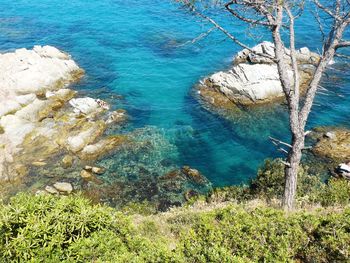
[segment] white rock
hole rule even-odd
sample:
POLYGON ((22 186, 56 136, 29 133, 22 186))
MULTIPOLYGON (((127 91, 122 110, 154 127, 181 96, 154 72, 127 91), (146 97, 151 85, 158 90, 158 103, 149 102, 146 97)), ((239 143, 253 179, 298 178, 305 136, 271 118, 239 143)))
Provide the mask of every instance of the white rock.
POLYGON ((301 53, 299 54, 306 55, 310 55, 310 50, 306 47, 302 47, 304 48, 300 48, 299 52, 301 53))
POLYGON ((33 50, 38 54, 43 57, 55 58, 67 60, 70 59, 70 56, 60 51, 56 48, 51 46, 47 46, 47 45, 45 46, 34 46, 33 50))
POLYGON ((339 163, 339 168, 347 172, 348 173, 350 173, 350 166, 348 164, 342 163, 340 165, 339 163))
POLYGON ((73 187, 70 183, 64 182, 57 182, 52 186, 55 188, 60 192, 71 193, 73 191, 73 187))
POLYGON ((328 132, 325 134, 325 138, 326 137, 332 140, 336 138, 336 134, 333 132, 328 132))
POLYGON ((51 194, 59 194, 58 190, 55 188, 51 186, 46 186, 45 189, 45 191, 51 194))
MULTIPOLYGON (((252 104, 260 102, 266 102, 276 98, 283 97, 284 95, 277 68, 277 64, 272 60, 267 57, 266 56, 274 57, 275 57, 275 49, 273 43, 264 41, 251 49, 255 52, 245 49, 240 51, 234 59, 234 66, 229 70, 216 73, 208 77, 202 81, 202 88, 206 86, 220 92, 233 101, 244 104, 252 104), (267 56, 256 55, 254 52, 263 54, 267 56)), ((312 63, 319 58, 317 54, 313 53, 307 48, 301 48, 297 54, 297 59, 303 66, 303 70, 306 71, 307 67, 313 69, 312 63)), ((291 81, 293 81, 293 75, 290 67, 288 74, 291 81)), ((290 56, 285 57, 287 64, 290 60, 290 56)), ((290 50, 286 49, 286 54, 290 53, 290 50)))
POLYGON ((233 67, 231 71, 227 72, 218 72, 208 78, 211 83, 219 88, 220 91, 227 96, 233 99, 240 99, 242 98, 251 100, 252 102, 267 99, 265 98, 277 97, 281 95, 283 91, 280 82, 277 67, 276 65, 264 64, 240 64, 233 67))
POLYGON ((78 65, 64 53, 53 47, 47 46, 44 47, 36 46, 33 50, 19 49, 14 52, 4 54, 0 56, 0 104, 9 97, 16 95, 22 95, 30 93, 35 93, 51 86, 61 79, 67 79, 72 72, 79 69, 78 65))
MULTIPOLYGON (((21 149, 21 145, 26 135, 30 133, 39 126, 37 114, 48 102, 37 99, 37 93, 45 92, 55 87, 58 81, 69 81, 75 71, 79 70, 78 65, 66 54, 53 47, 47 46, 36 46, 33 50, 19 49, 14 52, 4 54, 0 54, 0 125, 1 129, 0 140, 0 180, 8 180, 15 176, 11 171, 10 164, 14 162, 15 156, 21 149)), ((42 133, 47 134, 50 129, 46 126, 42 126, 42 133)), ((40 125, 45 123, 41 121, 40 125)))
POLYGON ((29 133, 35 128, 35 124, 30 121, 26 120, 14 115, 6 115, 0 119, 0 124, 4 130, 6 132, 1 136, 5 136, 8 140, 14 147, 20 145, 23 141, 25 136, 29 133))
POLYGON ((70 100, 69 102, 72 107, 74 107, 75 111, 75 112, 80 113, 80 112, 86 114, 86 115, 97 112, 102 109, 101 108, 99 104, 95 99, 89 97, 86 97, 82 98, 75 98, 70 100))

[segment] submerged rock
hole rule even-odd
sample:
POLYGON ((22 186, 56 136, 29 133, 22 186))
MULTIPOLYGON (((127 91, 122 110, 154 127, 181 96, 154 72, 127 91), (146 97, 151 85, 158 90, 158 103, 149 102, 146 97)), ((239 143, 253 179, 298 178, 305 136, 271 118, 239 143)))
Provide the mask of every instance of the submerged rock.
POLYGON ((73 166, 74 159, 73 156, 69 155, 66 155, 62 160, 62 167, 65 168, 69 168, 73 166))
POLYGON ((85 170, 82 170, 80 174, 81 178, 86 179, 92 178, 93 176, 94 175, 90 172, 84 169, 85 170))
MULTIPOLYGON (((256 55, 248 50, 243 50, 237 54, 234 60, 234 65, 230 70, 218 72, 202 80, 197 87, 200 98, 205 102, 215 107, 223 109, 230 109, 234 108, 238 105, 246 106, 267 103, 284 98, 283 90, 281 85, 276 63, 270 59, 263 56, 256 55)), ((307 48, 303 48, 298 51, 297 56, 301 78, 301 88, 305 87, 309 81, 314 71, 314 66, 320 58, 316 53, 309 52, 307 48)), ((264 42, 252 48, 255 52, 274 57, 274 45, 269 42, 264 42)), ((290 67, 289 74, 292 80, 292 71, 290 67)), ((286 57, 288 65, 291 59, 286 57)))
POLYGON ((64 182, 57 182, 52 186, 56 189, 60 192, 61 192, 69 194, 73 191, 73 187, 70 183, 64 182))

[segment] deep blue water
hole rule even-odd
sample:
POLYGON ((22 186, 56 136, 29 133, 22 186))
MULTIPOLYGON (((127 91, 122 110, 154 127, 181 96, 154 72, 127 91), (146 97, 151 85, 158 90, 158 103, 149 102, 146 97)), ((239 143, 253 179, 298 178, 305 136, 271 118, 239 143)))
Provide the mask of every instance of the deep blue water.
MULTIPOLYGON (((86 70, 86 77, 76 87, 82 94, 101 97, 112 103, 114 108, 125 108, 130 116, 129 124, 125 129, 131 130, 151 125, 171 145, 176 165, 181 166, 187 164, 202 171, 215 186, 242 183, 255 176, 257 168, 265 158, 278 155, 268 140, 269 135, 284 139, 288 138, 287 119, 284 107, 251 111, 247 117, 228 121, 203 109, 191 95, 192 87, 198 80, 211 73, 229 67, 233 56, 240 48, 228 40, 219 32, 215 32, 196 44, 182 45, 211 27, 190 16, 176 4, 170 0, 147 0, 143 1, 129 0, 43 0, 39 1, 23 0, 0 0, 0 51, 4 52, 23 47, 31 48, 35 44, 53 45, 70 53, 80 66, 86 70)), ((342 125, 349 126, 350 106, 350 76, 343 73, 347 66, 339 63, 333 66, 338 69, 331 72, 323 85, 330 90, 325 94, 319 94, 310 117, 309 127, 320 125, 342 125)), ((315 50, 319 39, 318 30, 310 18, 306 17, 299 21, 297 32, 300 37, 298 47, 306 45, 315 50)), ((218 20, 223 22, 233 33, 253 44, 243 25, 229 19, 224 15, 213 14, 218 20)), ((254 41, 263 40, 255 36, 254 41)))

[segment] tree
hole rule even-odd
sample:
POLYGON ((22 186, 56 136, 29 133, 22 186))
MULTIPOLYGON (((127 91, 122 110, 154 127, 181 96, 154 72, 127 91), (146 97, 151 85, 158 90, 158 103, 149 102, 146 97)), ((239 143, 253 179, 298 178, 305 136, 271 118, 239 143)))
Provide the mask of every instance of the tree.
MULTIPOLYGON (((275 57, 270 57, 277 65, 278 71, 288 108, 291 137, 291 143, 279 142, 288 147, 287 156, 285 163, 285 184, 282 205, 285 209, 290 210, 294 207, 297 183, 297 175, 305 143, 305 128, 320 81, 328 66, 336 55, 346 57, 338 52, 341 48, 350 47, 350 40, 342 39, 350 23, 350 0, 327 0, 323 1, 315 0, 234 0, 227 2, 216 1, 215 5, 222 5, 234 17, 249 24, 250 26, 267 28, 271 34, 275 47, 275 57), (295 20, 302 16, 306 5, 311 6, 314 10, 313 14, 318 25, 322 36, 322 50, 320 54, 320 59, 310 82, 306 90, 304 97, 300 95, 300 73, 298 67, 296 45, 295 20), (292 78, 287 74, 291 67, 293 74, 292 78), (285 43, 289 42, 289 46, 285 43)), ((190 9, 192 13, 210 23, 241 47, 246 48, 255 53, 255 52, 210 17, 205 14, 204 9, 197 9, 199 4, 209 4, 214 2, 210 1, 179 0, 190 9)))

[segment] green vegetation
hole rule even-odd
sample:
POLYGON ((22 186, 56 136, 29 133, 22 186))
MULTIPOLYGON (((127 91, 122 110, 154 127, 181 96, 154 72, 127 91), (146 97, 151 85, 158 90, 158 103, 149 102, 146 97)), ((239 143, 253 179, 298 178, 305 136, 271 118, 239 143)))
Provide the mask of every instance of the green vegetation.
POLYGON ((343 262, 350 258, 350 209, 324 210, 309 212, 302 211, 286 214, 280 210, 261 206, 253 207, 238 205, 232 205, 202 209, 180 208, 168 213, 149 216, 126 216, 109 207, 91 204, 81 196, 57 197, 49 195, 35 196, 20 194, 11 200, 9 204, 0 206, 0 262, 153 262, 289 262, 300 260, 304 262, 343 262))
POLYGON ((282 190, 283 167, 278 160, 273 161, 269 160, 259 171, 258 176, 249 187, 231 187, 214 191, 206 200, 201 197, 197 200, 193 200, 187 207, 177 208, 165 213, 155 214, 152 209, 148 209, 147 203, 130 204, 121 211, 102 205, 93 205, 81 195, 61 196, 20 194, 11 199, 9 203, 0 205, 0 262, 227 262, 348 262, 350 258, 350 209, 349 205, 350 190, 349 181, 331 179, 326 185, 315 176, 309 175, 307 166, 299 171, 300 183, 298 197, 299 210, 287 213, 274 207, 272 200, 281 196, 282 190))
MULTIPOLYGON (((273 160, 266 160, 264 166, 258 171, 257 178, 252 181, 249 186, 235 186, 215 189, 208 198, 208 201, 222 202, 225 201, 235 201, 242 202, 254 199, 262 199, 270 203, 277 200, 280 200, 283 194, 284 185, 284 164, 278 159, 273 160)), ((318 175, 309 174, 309 168, 306 166, 301 166, 298 175, 297 200, 296 200, 299 207, 305 207, 317 205, 325 206, 345 205, 350 204, 350 181, 343 179, 331 178, 326 182, 322 181, 318 175)))

